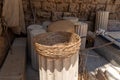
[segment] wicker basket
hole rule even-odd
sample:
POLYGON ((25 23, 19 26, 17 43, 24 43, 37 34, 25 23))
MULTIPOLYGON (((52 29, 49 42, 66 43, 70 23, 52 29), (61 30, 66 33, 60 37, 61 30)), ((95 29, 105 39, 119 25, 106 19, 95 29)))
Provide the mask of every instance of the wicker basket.
POLYGON ((68 32, 51 32, 47 33, 44 33, 39 35, 35 37, 34 36, 34 40, 35 48, 38 54, 46 57, 53 58, 65 58, 77 53, 79 51, 81 43, 81 39, 80 38, 77 34, 68 32))

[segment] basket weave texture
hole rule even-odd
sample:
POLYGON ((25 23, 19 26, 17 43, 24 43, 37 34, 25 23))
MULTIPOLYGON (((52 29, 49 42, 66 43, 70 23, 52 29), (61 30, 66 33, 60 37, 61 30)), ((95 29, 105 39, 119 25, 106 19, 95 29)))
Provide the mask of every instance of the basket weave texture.
POLYGON ((45 33, 38 35, 34 37, 34 42, 35 48, 38 54, 46 57, 53 58, 65 58, 77 53, 79 51, 81 43, 81 39, 80 39, 79 35, 75 34, 76 33, 64 32, 48 32, 50 33, 45 33))

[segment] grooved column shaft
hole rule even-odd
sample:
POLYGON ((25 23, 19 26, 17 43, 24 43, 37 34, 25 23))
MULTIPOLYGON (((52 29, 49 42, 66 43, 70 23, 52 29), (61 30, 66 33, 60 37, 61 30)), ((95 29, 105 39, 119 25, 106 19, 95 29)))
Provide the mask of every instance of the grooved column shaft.
POLYGON ((81 49, 80 47, 81 51, 83 49, 85 49, 86 41, 87 32, 88 28, 88 24, 86 23, 81 22, 77 22, 76 24, 75 22, 75 30, 76 34, 78 34, 81 38, 81 49))
POLYGON ((52 59, 39 55, 39 71, 40 75, 39 73, 40 77, 40 80, 78 80, 78 62, 79 58, 77 57, 79 57, 78 53, 76 54, 75 54, 72 56, 71 57, 62 59, 63 58, 59 59, 52 59))
POLYGON ((98 11, 96 15, 96 30, 102 29, 107 30, 108 23, 109 17, 109 12, 105 11, 98 11))
POLYGON ((87 36, 88 24, 81 22, 77 22, 75 25, 75 30, 76 34, 77 34, 81 37, 86 37, 87 36))

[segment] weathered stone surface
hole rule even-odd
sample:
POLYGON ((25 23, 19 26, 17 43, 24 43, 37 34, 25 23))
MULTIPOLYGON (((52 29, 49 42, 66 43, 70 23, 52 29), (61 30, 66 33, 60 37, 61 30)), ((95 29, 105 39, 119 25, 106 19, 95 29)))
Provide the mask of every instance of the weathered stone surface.
MULTIPOLYGON (((120 0, 31 0, 32 4, 32 5, 34 8, 36 12, 36 22, 40 23, 42 21, 51 20, 49 19, 55 20, 60 19, 60 15, 61 16, 58 12, 62 12, 63 14, 63 16, 76 16, 80 18, 80 20, 89 20, 94 21, 95 19, 95 12, 98 11, 103 10, 101 11, 105 10, 110 11, 111 15, 110 14, 110 19, 115 19, 120 20, 120 0), (52 12, 52 16, 51 14, 52 12)), ((32 18, 33 20, 32 14, 28 0, 23 0, 23 4, 25 16, 26 25, 28 25, 32 23, 33 23, 33 22, 32 18)), ((2 12, 1 9, 2 11, 2 5, 0 5, 0 12, 2 12)), ((0 4, 2 4, 2 0, 0 0, 0 4)), ((1 13, 0 14, 1 16, 1 13)))
POLYGON ((95 7, 95 5, 87 4, 82 4, 81 3, 80 7, 79 11, 80 9, 79 16, 81 20, 88 20, 89 16, 91 13, 92 12, 96 11, 95 10, 96 5, 95 7))
POLYGON ((117 4, 116 7, 115 12, 119 14, 120 17, 120 4, 117 4))
POLYGON ((62 19, 62 17, 63 13, 61 12, 52 12, 52 21, 54 21, 62 19))
POLYGON ((83 21, 89 20, 88 19, 89 14, 84 12, 80 12, 78 15, 79 19, 83 21))
POLYGON ((97 5, 85 4, 81 4, 80 6, 80 10, 79 8, 80 12, 84 12, 89 14, 90 11, 94 11, 96 6, 97 5))
POLYGON ((60 2, 64 2, 64 0, 56 0, 54 1, 59 3, 60 2))
POLYGON ((94 2, 94 0, 83 0, 84 3, 90 3, 94 2))
POLYGON ((34 2, 36 1, 32 2, 32 5, 36 8, 41 8, 42 4, 41 6, 41 2, 34 2))
POLYGON ((106 7, 106 11, 113 12, 111 13, 115 12, 117 5, 107 5, 106 7))
POLYGON ((72 13, 71 12, 71 17, 78 17, 80 15, 76 12, 72 13))
POLYGON ((50 19, 51 15, 51 12, 39 11, 37 11, 37 17, 45 19, 50 19))
POLYGON ((64 0, 65 2, 69 2, 70 3, 74 1, 70 0, 64 0))
POLYGON ((69 12, 68 12, 64 12, 63 15, 65 17, 69 17, 73 14, 69 12))
POLYGON ((120 4, 120 0, 115 0, 115 4, 120 4))
POLYGON ((48 0, 46 1, 54 2, 56 0, 48 0))
POLYGON ((74 3, 80 3, 84 1, 85 0, 73 0, 74 3))
POLYGON ((115 20, 119 17, 116 16, 118 15, 114 13, 110 13, 109 19, 114 20, 115 20))
POLYGON ((79 12, 79 4, 75 3, 71 3, 69 6, 69 11, 72 12, 79 12))
POLYGON ((15 39, 15 40, 12 46, 10 51, 9 52, 3 65, 0 72, 0 80, 27 80, 25 78, 26 74, 25 76, 26 72, 25 74, 26 69, 25 71, 26 65, 26 39, 24 38, 19 38, 15 39))
POLYGON ((42 10, 49 11, 55 11, 56 9, 56 4, 51 2, 43 2, 42 5, 42 10))
POLYGON ((100 4, 105 4, 109 2, 109 0, 98 0, 96 1, 100 4))
POLYGON ((64 11, 62 12, 67 12, 68 11, 68 7, 69 7, 67 3, 58 3, 57 6, 57 11, 61 12, 64 11))
POLYGON ((96 11, 98 11, 103 10, 101 11, 105 10, 105 5, 101 4, 98 4, 96 7, 96 11))

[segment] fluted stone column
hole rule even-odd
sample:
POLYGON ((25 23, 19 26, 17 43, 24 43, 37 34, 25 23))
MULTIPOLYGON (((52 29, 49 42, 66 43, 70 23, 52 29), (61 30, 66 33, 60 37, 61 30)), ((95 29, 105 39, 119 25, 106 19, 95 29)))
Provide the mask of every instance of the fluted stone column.
POLYGON ((30 33, 30 39, 29 39, 31 43, 30 43, 31 57, 31 61, 33 69, 37 70, 37 72, 39 68, 38 61, 38 53, 37 55, 33 44, 33 39, 35 36, 46 32, 44 29, 40 29, 38 30, 32 30, 30 33))
POLYGON ((31 50, 30 45, 31 45, 30 38, 30 32, 33 30, 37 30, 42 29, 42 26, 34 24, 27 27, 27 35, 28 39, 27 37, 28 41, 28 54, 29 58, 31 55, 31 51, 30 48, 31 50))
POLYGON ((88 29, 88 24, 86 23, 80 22, 76 22, 75 25, 75 30, 76 34, 78 34, 81 38, 81 49, 80 47, 81 51, 83 49, 85 49, 86 42, 86 38, 88 29))
POLYGON ((96 30, 102 29, 107 30, 108 23, 109 17, 109 12, 107 11, 98 11, 96 14, 96 30))
POLYGON ((78 80, 78 65, 79 57, 78 53, 76 54, 75 54, 72 56, 68 58, 62 59, 53 59, 47 58, 43 56, 39 55, 39 69, 40 75, 39 73, 40 79, 41 80, 78 80))
POLYGON ((76 24, 75 22, 75 30, 76 34, 77 34, 81 37, 86 37, 87 36, 88 24, 86 23, 81 22, 77 22, 76 24))
POLYGON ((35 42, 35 48, 37 52, 39 55, 39 70, 40 80, 78 80, 78 69, 79 55, 79 51, 81 43, 81 39, 77 34, 68 32, 50 32, 48 33, 44 33, 46 34, 39 35, 34 38, 35 42))

